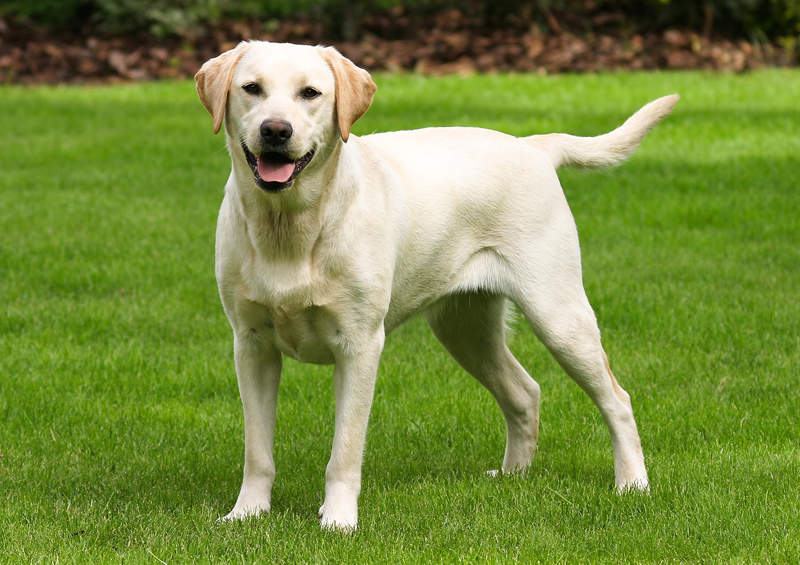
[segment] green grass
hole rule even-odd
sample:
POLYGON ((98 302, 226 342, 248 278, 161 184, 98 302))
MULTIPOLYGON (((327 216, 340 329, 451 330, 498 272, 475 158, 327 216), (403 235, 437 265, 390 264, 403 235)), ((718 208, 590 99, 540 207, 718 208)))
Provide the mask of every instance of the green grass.
POLYGON ((105 87, 0 88, 0 461, 0 561, 13 562, 406 562, 799 562, 800 558, 800 295, 800 71, 766 71, 739 76, 696 73, 623 74, 549 77, 509 76, 428 79, 410 76, 381 76, 375 105, 356 127, 357 133, 438 125, 477 125, 519 134, 554 131, 593 135, 610 130, 650 98, 676 91, 684 96, 673 114, 653 131, 635 157, 620 169, 596 172, 564 171, 560 174, 581 234, 586 288, 598 316, 616 375, 633 397, 652 482, 651 495, 615 496, 610 444, 599 414, 521 323, 511 338, 512 348, 543 388, 541 444, 529 476, 492 480, 482 473, 501 463, 505 434, 500 413, 487 393, 450 360, 420 320, 413 320, 387 339, 369 432, 358 533, 348 537, 320 531, 317 519, 333 425, 331 368, 285 363, 275 445, 278 470, 271 516, 220 526, 214 520, 232 508, 241 478, 243 435, 229 329, 218 302, 213 274, 213 233, 228 166, 227 154, 188 82, 105 87))

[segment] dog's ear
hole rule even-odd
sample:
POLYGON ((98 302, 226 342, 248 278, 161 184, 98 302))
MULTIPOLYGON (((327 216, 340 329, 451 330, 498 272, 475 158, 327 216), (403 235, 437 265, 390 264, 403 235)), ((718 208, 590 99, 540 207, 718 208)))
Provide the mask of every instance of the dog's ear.
POLYGON ((342 140, 347 142, 352 125, 366 112, 370 105, 377 87, 367 71, 357 66, 332 47, 319 47, 318 50, 330 67, 335 77, 335 95, 337 120, 342 140))
POLYGON ((249 43, 242 41, 235 48, 225 52, 220 55, 205 62, 195 76, 196 88, 201 101, 213 118, 213 126, 215 135, 220 130, 226 107, 228 94, 235 66, 248 49, 249 43))

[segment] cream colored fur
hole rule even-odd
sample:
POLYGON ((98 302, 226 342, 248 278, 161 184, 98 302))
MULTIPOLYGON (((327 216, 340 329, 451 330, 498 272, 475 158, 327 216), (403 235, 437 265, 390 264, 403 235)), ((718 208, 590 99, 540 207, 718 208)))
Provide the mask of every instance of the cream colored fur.
POLYGON ((530 464, 537 444, 540 390, 506 347, 503 317, 507 300, 514 302, 564 369, 594 400, 610 431, 618 490, 648 489, 648 478, 630 400, 611 375, 594 314, 583 291, 577 230, 554 169, 563 164, 598 166, 619 163, 631 154, 646 132, 675 106, 677 94, 647 104, 616 131, 592 139, 556 134, 520 138, 478 128, 436 128, 358 136, 350 134, 351 125, 367 110, 376 89, 371 77, 333 49, 249 41, 205 63, 196 76, 199 96, 213 117, 215 130, 224 122, 232 165, 217 223, 216 272, 222 304, 233 328, 235 366, 244 410, 245 430, 244 478, 236 504, 226 518, 240 518, 270 510, 275 468, 272 451, 278 385, 283 355, 308 363, 334 363, 335 429, 320 516, 323 528, 348 530, 356 528, 364 444, 377 371, 385 336, 414 313, 423 312, 437 337, 452 355, 495 396, 506 420, 507 439, 502 471, 524 471, 530 464), (258 129, 263 120, 284 120, 294 129, 286 150, 293 160, 314 150, 314 158, 285 191, 270 193, 257 186, 240 143, 259 156, 265 145, 258 129), (299 93, 311 86, 321 94, 309 100, 299 93), (254 96, 242 88, 254 82, 262 91, 254 96))

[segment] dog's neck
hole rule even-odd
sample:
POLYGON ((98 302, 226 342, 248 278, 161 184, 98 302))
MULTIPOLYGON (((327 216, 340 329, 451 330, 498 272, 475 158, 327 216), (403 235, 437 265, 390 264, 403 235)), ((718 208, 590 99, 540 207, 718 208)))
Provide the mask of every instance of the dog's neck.
POLYGON ((326 231, 341 220, 344 211, 352 200, 355 189, 353 183, 343 182, 337 177, 344 173, 340 163, 345 153, 344 143, 332 144, 333 149, 326 154, 318 155, 319 162, 308 166, 289 189, 278 193, 268 193, 257 187, 253 179, 253 174, 240 151, 228 139, 232 162, 232 172, 226 190, 230 194, 239 217, 244 221, 249 240, 255 251, 264 259, 289 260, 309 256, 326 231), (333 186, 338 188, 337 195, 331 194, 333 186), (351 194, 342 194, 349 186, 351 194))

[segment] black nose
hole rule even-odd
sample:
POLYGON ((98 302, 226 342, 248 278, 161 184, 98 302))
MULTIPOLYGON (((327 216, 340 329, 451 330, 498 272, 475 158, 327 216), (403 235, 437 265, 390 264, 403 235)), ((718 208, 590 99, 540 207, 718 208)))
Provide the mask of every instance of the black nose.
POLYGON ((286 143, 291 137, 293 133, 293 129, 291 124, 284 120, 266 119, 260 125, 260 133, 262 137, 266 142, 274 144, 286 143))

